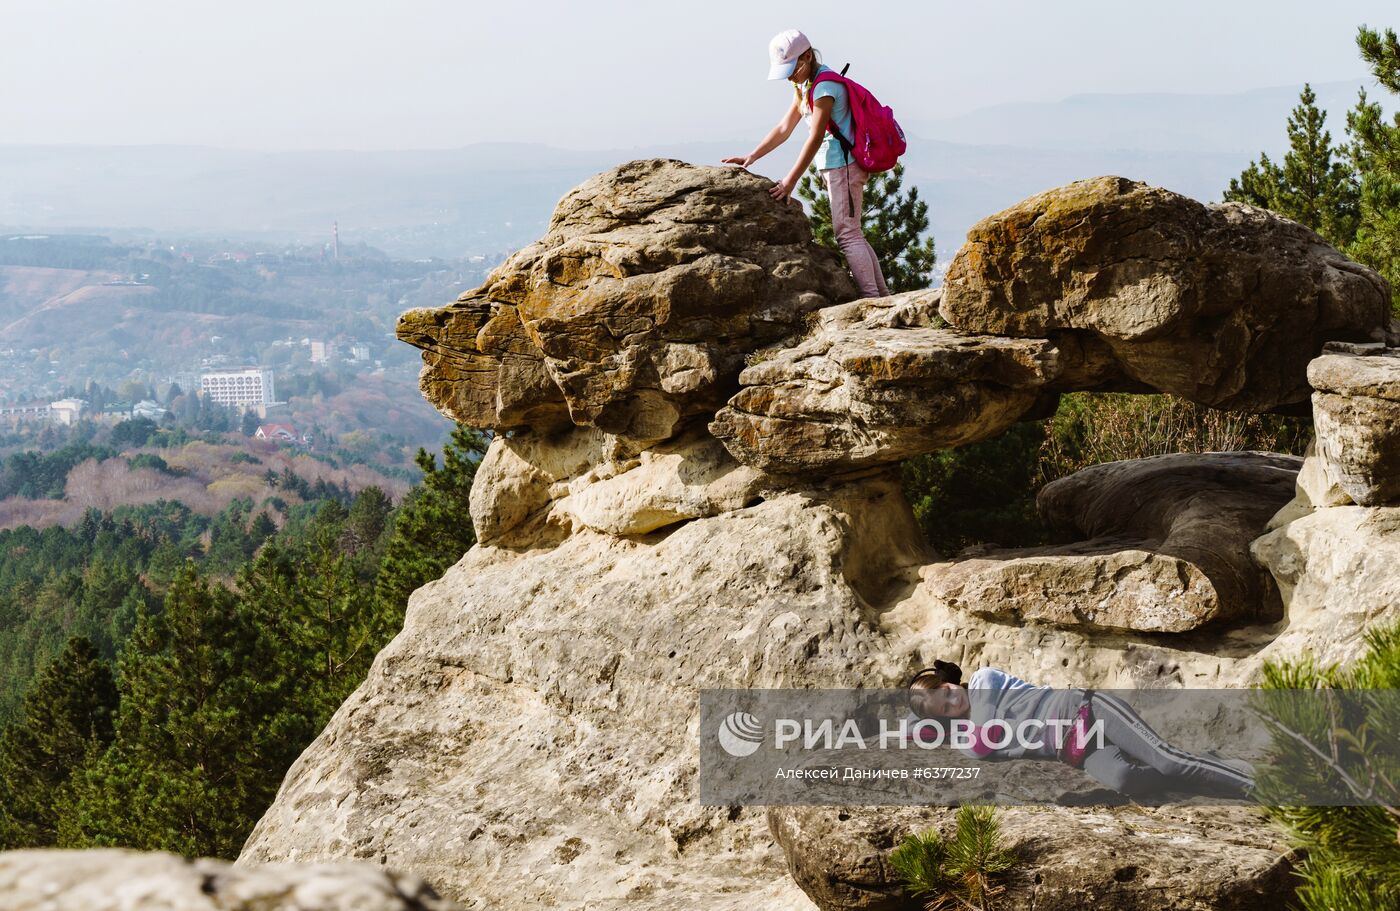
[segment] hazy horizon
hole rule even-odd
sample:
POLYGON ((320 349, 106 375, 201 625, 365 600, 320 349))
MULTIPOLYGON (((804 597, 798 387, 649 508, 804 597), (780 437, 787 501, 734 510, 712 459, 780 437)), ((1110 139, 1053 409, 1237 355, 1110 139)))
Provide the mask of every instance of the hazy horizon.
POLYGON ((986 107, 1105 94, 1232 94, 1281 86, 1354 80, 1371 84, 1353 44, 1357 25, 1400 25, 1393 3, 1347 0, 1330 5, 1323 17, 1305 0, 1128 8, 1104 0, 1091 0, 1054 8, 1023 0, 976 7, 951 3, 887 4, 862 11, 861 25, 853 27, 850 3, 827 0, 805 4, 799 16, 776 4, 718 2, 701 11, 646 8, 613 0, 581 4, 547 0, 527 5, 465 5, 439 0, 406 0, 392 7, 304 0, 294 5, 248 0, 232 15, 173 0, 132 0, 120 5, 79 5, 78 0, 9 0, 6 17, 11 33, 24 36, 0 60, 0 114, 7 124, 5 145, 187 146, 258 151, 434 151, 494 142, 586 151, 719 139, 755 143, 791 97, 787 83, 765 81, 767 40, 781 27, 801 26, 833 65, 852 62, 852 71, 908 122, 952 118, 986 107))

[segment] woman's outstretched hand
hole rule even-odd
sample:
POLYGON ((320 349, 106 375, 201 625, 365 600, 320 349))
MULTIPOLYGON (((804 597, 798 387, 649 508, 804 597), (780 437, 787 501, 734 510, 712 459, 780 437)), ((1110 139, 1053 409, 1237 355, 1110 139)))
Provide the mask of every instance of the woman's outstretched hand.
POLYGON ((722 163, 739 165, 740 166, 746 168, 752 163, 750 158, 746 156, 742 156, 738 157, 722 158, 722 163))

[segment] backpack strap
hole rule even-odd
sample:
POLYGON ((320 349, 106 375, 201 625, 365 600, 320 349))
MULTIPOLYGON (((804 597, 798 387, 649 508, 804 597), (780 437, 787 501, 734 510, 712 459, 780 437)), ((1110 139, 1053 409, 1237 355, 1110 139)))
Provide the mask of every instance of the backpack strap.
MULTIPOLYGON (((817 74, 809 85, 807 102, 809 110, 814 110, 814 92, 817 84, 823 82, 837 82, 845 86, 847 82, 844 76, 829 70, 817 74)), ((836 125, 834 117, 828 119, 827 130, 838 139, 848 163, 854 160, 853 155, 854 142, 843 136, 836 125)), ((848 110, 851 108, 849 88, 847 86, 848 110)))

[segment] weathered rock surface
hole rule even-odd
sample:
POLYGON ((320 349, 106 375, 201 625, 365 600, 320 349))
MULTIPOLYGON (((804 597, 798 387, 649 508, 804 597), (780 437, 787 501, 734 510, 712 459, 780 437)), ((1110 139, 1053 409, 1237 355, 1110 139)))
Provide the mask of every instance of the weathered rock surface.
MULTIPOLYGON (((1273 911, 1294 887, 1295 857, 1278 831, 1267 824, 1259 811, 1241 807, 1107 808, 1073 811, 1050 807, 1012 807, 998 811, 1005 845, 1022 860, 1002 881, 1006 889, 995 906, 1013 911, 1080 911, 1087 908, 1110 908, 1120 911, 1273 911)), ((903 893, 898 875, 888 863, 889 852, 907 835, 934 829, 948 835, 957 811, 906 807, 821 807, 772 807, 768 818, 775 838, 785 849, 792 875, 824 911, 905 911, 919 906, 903 893)))
POLYGON ((841 685, 896 680, 908 665, 884 652, 865 606, 923 554, 886 519, 908 513, 895 483, 872 479, 821 494, 786 494, 745 509, 686 523, 660 538, 619 538, 581 528, 552 548, 511 550, 477 546, 443 578, 414 593, 403 632, 378 657, 367 680, 291 770, 275 803, 247 842, 243 861, 367 857, 432 878, 448 897, 489 907, 692 908, 810 907, 788 878, 759 811, 704 807, 695 800, 696 693, 701 687, 841 685))
MULTIPOLYGON (((652 535, 621 537, 580 528, 555 543, 509 549, 479 545, 443 577, 414 594, 403 632, 378 658, 367 680, 291 770, 276 800, 245 847, 244 862, 371 857, 429 878, 451 899, 493 907, 806 908, 766 830, 762 812, 699 806, 696 793, 697 692, 704 687, 894 686, 934 657, 1014 668, 1027 678, 1056 685, 1237 685, 1251 679, 1280 629, 1262 625, 1200 638, 1004 623, 950 609, 930 592, 925 554, 909 509, 893 480, 874 477, 821 490, 778 493, 756 505, 686 522, 652 535)), ((1080 826, 1079 816, 1093 811, 1064 806, 1042 823, 1047 830, 1080 826)), ((1205 855, 1233 844, 1205 834, 1195 850, 1205 855)), ((1203 873, 1199 888, 1226 888, 1238 875, 1211 884, 1203 873)), ((1116 829, 1094 850, 1113 851, 1116 829)))
POLYGON ((1382 338, 1389 316, 1389 290, 1378 274, 1345 258, 1310 230, 1269 212, 1234 203, 1206 205, 1168 191, 1117 177, 1100 177, 1045 192, 975 224, 947 272, 941 311, 950 324, 968 332, 1059 340, 1063 334, 1091 336, 1109 347, 1126 377, 1202 404, 1234 410, 1266 411, 1308 400, 1307 364, 1329 340, 1365 341, 1382 338))
POLYGON ((948 564, 930 576, 930 593, 955 609, 1004 622, 1052 624, 1148 632, 1181 632, 1194 629, 1216 618, 1220 601, 1204 572, 1189 561, 1150 550, 1150 543, 1125 539, 1082 542, 1063 546, 999 550, 948 564))
POLYGON ((815 244, 802 208, 774 202, 766 192, 772 183, 739 169, 695 166, 676 161, 653 160, 628 163, 594 178, 567 194, 559 204, 545 236, 499 266, 482 286, 443 310, 410 312, 400 319, 399 338, 425 349, 424 391, 431 402, 474 426, 503 429, 556 424, 556 398, 543 382, 540 366, 561 395, 571 422, 643 442, 667 439, 687 416, 713 413, 731 393, 745 354, 799 330, 804 314, 858 294, 838 255, 815 244))
POLYGON ((1275 660, 1311 654, 1321 665, 1350 662, 1365 652, 1364 631, 1395 625, 1400 617, 1400 507, 1376 508, 1343 506, 1321 509, 1277 527, 1252 543, 1253 556, 1270 571, 1280 588, 1286 609, 1286 622, 1259 657, 1275 660))
POLYGON ((426 398, 449 418, 479 429, 500 430, 527 427, 546 432, 570 426, 569 413, 562 393, 548 372, 543 356, 525 331, 516 306, 488 300, 469 293, 453 305, 438 309, 420 308, 400 315, 396 332, 400 339, 423 350, 424 365, 419 383, 426 398))
POLYGON ((741 372, 741 390, 718 412, 709 428, 739 460, 769 472, 840 471, 894 462, 921 453, 968 444, 997 435, 1030 411, 1058 370, 1057 351, 1046 341, 973 336, 951 329, 898 325, 920 320, 940 292, 934 291, 888 298, 835 308, 838 313, 824 314, 815 336, 741 372))
POLYGON ((214 859, 191 860, 164 853, 146 853, 117 849, 97 849, 80 851, 28 850, 0 853, 0 907, 10 911, 260 911, 453 911, 460 906, 444 899, 418 877, 397 874, 372 863, 278 864, 242 868, 214 859))
MULTIPOLYGON (((471 507, 480 543, 442 577, 413 594, 403 630, 289 773, 239 862, 367 858, 428 877, 450 898, 477 909, 797 909, 881 906, 892 886, 883 854, 903 832, 947 824, 952 814, 926 810, 762 810, 700 806, 697 792, 698 692, 706 687, 895 687, 935 658, 1003 667, 1040 684, 1109 688, 1249 685, 1266 662, 1311 653, 1322 663, 1355 657, 1365 630, 1400 618, 1400 511, 1293 501, 1297 460, 1213 454, 1098 467, 1046 491, 1044 509, 1078 543, 1081 575, 1031 587, 1005 577, 949 588, 957 562, 933 562, 888 461, 993 435, 1066 389, 1165 389, 1217 407, 1267 409, 1308 399, 1304 362, 1329 338, 1365 339, 1387 307, 1383 284, 1299 227, 1243 206, 1208 207, 1110 177, 1042 196, 978 226, 941 301, 938 291, 838 304, 855 293, 836 256, 816 249, 799 211, 770 203, 758 177, 667 162, 637 162, 600 176, 564 198, 546 235, 452 307, 405 315, 400 332, 427 352, 423 386, 432 401, 471 424, 501 429, 478 472, 471 507), (1047 588, 1077 593, 1052 616, 1027 605, 1047 588), (1156 596, 1189 606, 1141 610, 1156 596)), ((1003 827, 1027 860, 1012 908, 1281 908, 1296 883, 1275 832, 1240 808, 1104 809, 1073 805, 1009 811, 1003 827)))
POLYGON ((1307 374, 1314 388, 1313 403, 1318 469, 1326 479, 1321 485, 1319 505, 1335 505, 1340 498, 1332 486, 1340 489, 1350 501, 1367 507, 1400 503, 1400 349, 1377 346, 1373 350, 1353 349, 1353 353, 1327 353, 1310 363, 1307 374))
POLYGON ((757 502, 768 483, 757 470, 737 464, 721 444, 702 430, 658 445, 628 463, 595 468, 568 484, 568 494, 555 502, 555 515, 596 531, 619 536, 645 534, 692 519, 723 514, 757 502))
POLYGON ((1296 518, 1313 508, 1350 505, 1354 502, 1343 488, 1332 464, 1317 453, 1317 440, 1313 439, 1308 445, 1298 477, 1296 503, 1303 511, 1291 516, 1296 518))
POLYGON ((1300 459, 1261 453, 1172 454, 1097 465, 1046 485, 1038 496, 1038 506, 1050 526, 1075 542, 1059 546, 998 550, 930 569, 930 592, 953 608, 1008 622, 1031 622, 1148 632, 1183 632, 1217 621, 1274 621, 1282 611, 1272 579, 1250 557, 1250 543, 1265 531, 1269 521, 1293 496, 1300 459))
POLYGON ((737 464, 719 442, 699 429, 640 452, 623 440, 593 428, 577 428, 553 435, 522 433, 493 440, 479 468, 471 496, 472 516, 478 539, 486 544, 532 547, 555 542, 574 528, 587 528, 613 535, 642 535, 688 520, 738 509, 760 499, 767 484, 759 471, 737 464))

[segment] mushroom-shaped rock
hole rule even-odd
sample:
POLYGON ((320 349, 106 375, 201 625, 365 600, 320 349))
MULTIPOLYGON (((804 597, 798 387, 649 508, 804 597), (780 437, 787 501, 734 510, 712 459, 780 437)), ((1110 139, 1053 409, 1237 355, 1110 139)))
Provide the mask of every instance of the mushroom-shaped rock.
POLYGON ((806 341, 746 368, 740 376, 741 389, 717 415, 709 428, 739 461, 775 473, 846 470, 893 462, 925 452, 972 443, 999 434, 1031 410, 1059 368, 1056 349, 1047 341, 980 336, 919 324, 937 290, 836 307, 837 314, 823 313, 818 331, 806 341))
POLYGON ((817 245, 801 207, 773 202, 767 191, 772 183, 739 169, 695 166, 672 160, 634 161, 592 178, 563 197, 543 238, 508 258, 482 285, 443 310, 407 314, 400 322, 399 337, 425 349, 424 391, 437 407, 479 426, 510 429, 554 420, 560 402, 573 422, 643 443, 667 439, 689 415, 711 414, 732 394, 745 354, 795 332, 808 312, 855 296, 856 290, 838 254, 817 245), (540 366, 558 394, 541 382, 540 366))
POLYGON ((1278 594, 1269 576, 1250 556, 1250 543, 1265 531, 1270 518, 1293 497, 1300 459, 1262 453, 1172 454, 1093 466, 1045 486, 1037 504, 1051 526, 1075 542, 1059 546, 996 551, 929 569, 930 592, 956 609, 999 620, 1146 632, 1185 632, 1217 620, 1273 620, 1279 613, 1278 594))
MULTIPOLYGON (((1334 346, 1308 366, 1308 376, 1314 388, 1313 401, 1318 467, 1354 503, 1364 506, 1400 504, 1400 348, 1374 347, 1334 346)), ((1335 497, 1322 499, 1314 505, 1335 505, 1346 500, 1335 497)))
POLYGON ((1373 271, 1347 259, 1309 229, 1269 212, 1236 203, 1206 205, 1169 191, 1118 177, 1099 177, 1042 193, 975 224, 947 272, 941 311, 949 323, 965 331, 1059 340, 1063 334, 1090 335, 1107 344, 1127 378, 1208 406, 1235 410, 1268 411, 1308 400, 1307 364, 1329 340, 1365 341, 1382 338, 1389 314, 1388 284, 1373 271))

